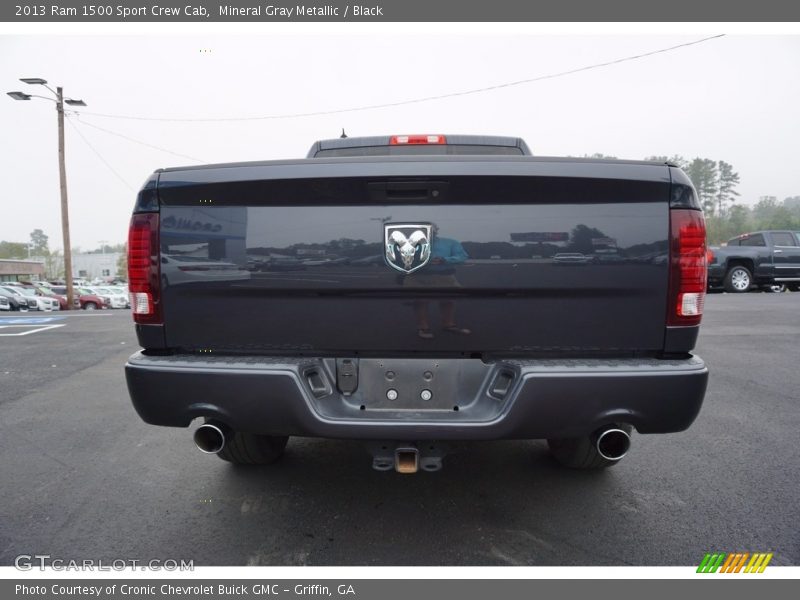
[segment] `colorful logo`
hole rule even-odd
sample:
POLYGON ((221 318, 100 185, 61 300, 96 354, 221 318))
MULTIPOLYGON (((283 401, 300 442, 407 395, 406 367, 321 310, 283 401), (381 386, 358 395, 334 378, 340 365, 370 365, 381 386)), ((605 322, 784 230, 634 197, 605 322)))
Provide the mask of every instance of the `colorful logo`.
POLYGON ((703 559, 697 569, 696 573, 763 573, 773 556, 773 553, 745 553, 706 553, 703 559))

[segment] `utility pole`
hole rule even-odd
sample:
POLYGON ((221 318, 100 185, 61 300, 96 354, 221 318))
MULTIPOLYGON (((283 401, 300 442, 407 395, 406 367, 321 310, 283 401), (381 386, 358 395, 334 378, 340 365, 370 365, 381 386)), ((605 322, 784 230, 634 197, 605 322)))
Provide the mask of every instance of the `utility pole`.
POLYGON ((64 103, 73 106, 86 106, 86 103, 79 99, 63 98, 63 88, 59 86, 54 90, 48 86, 46 80, 39 78, 23 78, 19 80, 30 85, 42 85, 54 95, 56 100, 43 96, 16 91, 6 93, 15 100, 28 101, 34 97, 55 102, 58 120, 58 156, 63 246, 64 244, 64 257, 65 279, 67 291, 67 310, 73 309, 74 292, 68 207, 65 156, 64 118, 64 103))
POLYGON ((67 298, 67 310, 73 309, 74 289, 72 271, 72 264, 69 219, 67 187, 66 176, 64 126, 63 93, 63 88, 59 86, 56 90, 57 94, 57 102, 56 106, 58 118, 58 152, 62 231, 64 250, 64 261, 67 298))

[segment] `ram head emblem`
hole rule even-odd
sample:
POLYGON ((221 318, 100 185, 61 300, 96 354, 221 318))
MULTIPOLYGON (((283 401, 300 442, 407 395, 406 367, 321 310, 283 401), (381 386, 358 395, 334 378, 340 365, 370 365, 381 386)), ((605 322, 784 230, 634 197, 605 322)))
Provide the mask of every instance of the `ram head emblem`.
POLYGON ((431 249, 431 224, 385 224, 385 255, 387 263, 392 267, 404 273, 411 273, 426 265, 430 259, 431 249))

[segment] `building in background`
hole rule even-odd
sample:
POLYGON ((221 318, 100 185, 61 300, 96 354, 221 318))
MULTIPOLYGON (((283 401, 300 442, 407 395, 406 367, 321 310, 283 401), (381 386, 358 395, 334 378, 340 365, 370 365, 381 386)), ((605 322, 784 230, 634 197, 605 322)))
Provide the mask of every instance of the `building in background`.
POLYGON ((118 261, 121 255, 121 252, 110 252, 108 253, 72 254, 72 269, 74 277, 90 280, 98 279, 109 280, 116 278, 118 261))
POLYGON ((40 280, 44 278, 45 269, 43 261, 27 260, 18 260, 0 259, 0 281, 21 281, 40 280))

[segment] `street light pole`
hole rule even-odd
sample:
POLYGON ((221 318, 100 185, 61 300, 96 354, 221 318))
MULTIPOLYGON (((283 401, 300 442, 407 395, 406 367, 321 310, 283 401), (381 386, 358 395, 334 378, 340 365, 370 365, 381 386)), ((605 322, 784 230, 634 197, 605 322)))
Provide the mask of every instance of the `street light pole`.
POLYGON ((64 249, 64 262, 67 297, 67 310, 73 309, 74 292, 69 221, 65 158, 64 115, 64 104, 75 106, 86 106, 85 102, 78 99, 64 98, 62 87, 58 86, 55 91, 47 85, 47 81, 40 78, 23 78, 19 81, 32 85, 42 85, 56 96, 55 100, 47 97, 17 91, 6 93, 13 99, 26 101, 34 97, 41 98, 55 102, 58 120, 58 153, 60 193, 62 228, 62 234, 64 249))
POLYGON ((63 87, 56 87, 57 101, 56 107, 58 118, 58 152, 62 231, 64 251, 64 261, 67 298, 67 310, 73 309, 74 289, 72 271, 72 265, 69 218, 65 158, 64 119, 63 100, 63 87))

